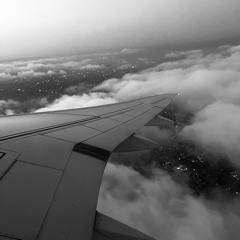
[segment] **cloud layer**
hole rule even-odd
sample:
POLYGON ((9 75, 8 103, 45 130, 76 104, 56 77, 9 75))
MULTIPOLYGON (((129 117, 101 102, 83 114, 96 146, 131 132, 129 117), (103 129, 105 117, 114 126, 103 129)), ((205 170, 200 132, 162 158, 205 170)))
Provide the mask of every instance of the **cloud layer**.
POLYGON ((187 126, 183 130, 184 137, 197 141, 214 153, 216 149, 222 146, 221 150, 223 155, 228 157, 236 164, 240 165, 239 159, 240 151, 236 146, 239 141, 240 103, 240 46, 222 46, 213 53, 206 54, 201 50, 195 50, 183 52, 170 53, 166 55, 166 59, 171 59, 154 67, 135 74, 126 74, 120 79, 115 78, 107 80, 92 90, 98 92, 87 95, 64 96, 40 111, 77 107, 91 106, 93 104, 101 104, 118 102, 158 94, 169 92, 179 92, 182 96, 176 100, 176 104, 194 113, 194 118, 191 125, 187 126))
POLYGON ((93 59, 85 59, 80 56, 73 56, 69 57, 47 58, 33 60, 29 60, 13 61, 0 63, 0 80, 23 79, 50 75, 57 74, 65 74, 70 71, 95 70, 103 69, 104 65, 100 65, 95 63, 93 59))

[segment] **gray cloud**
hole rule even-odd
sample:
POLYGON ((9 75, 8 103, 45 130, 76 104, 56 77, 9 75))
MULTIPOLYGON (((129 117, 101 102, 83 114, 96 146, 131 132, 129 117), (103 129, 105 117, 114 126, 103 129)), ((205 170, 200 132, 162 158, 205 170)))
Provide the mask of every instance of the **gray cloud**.
POLYGON ((19 104, 21 104, 17 101, 10 99, 6 101, 4 100, 0 100, 0 115, 12 115, 14 114, 14 110, 12 109, 19 107, 19 104))
POLYGON ((0 100, 0 115, 11 115, 16 114, 33 112, 36 109, 41 108, 49 104, 47 100, 48 99, 44 97, 42 98, 36 98, 28 100, 22 102, 13 100, 12 99, 6 100, 0 100))
POLYGON ((88 92, 91 88, 91 85, 88 85, 88 84, 84 82, 85 83, 80 83, 76 86, 71 86, 66 89, 65 90, 66 93, 69 94, 77 94, 84 93, 88 92))
POLYGON ((117 67, 117 68, 121 70, 128 69, 132 67, 132 65, 130 64, 124 64, 117 67))

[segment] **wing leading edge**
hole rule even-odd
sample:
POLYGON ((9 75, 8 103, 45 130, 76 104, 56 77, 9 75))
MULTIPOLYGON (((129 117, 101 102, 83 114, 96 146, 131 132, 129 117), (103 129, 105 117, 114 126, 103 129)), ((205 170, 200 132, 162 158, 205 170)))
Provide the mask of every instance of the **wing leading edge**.
MULTIPOLYGON (((120 239, 124 234, 124 239, 133 239, 137 237, 126 227, 119 227, 123 232, 115 232, 106 228, 107 223, 111 222, 108 217, 102 217, 104 221, 104 230, 100 227, 96 228, 96 208, 100 184, 106 163, 111 153, 120 149, 124 151, 125 146, 129 149, 131 144, 135 150, 140 145, 147 148, 155 144, 138 136, 134 137, 134 133, 143 126, 153 122, 152 120, 172 101, 176 94, 164 94, 156 96, 115 104, 89 108, 67 110, 7 117, 0 118, 0 222, 0 239, 20 239, 24 240, 41 239, 72 239, 120 239)), ((112 220, 112 226, 120 226, 112 220)), ((144 240, 149 238, 140 237, 144 240)))

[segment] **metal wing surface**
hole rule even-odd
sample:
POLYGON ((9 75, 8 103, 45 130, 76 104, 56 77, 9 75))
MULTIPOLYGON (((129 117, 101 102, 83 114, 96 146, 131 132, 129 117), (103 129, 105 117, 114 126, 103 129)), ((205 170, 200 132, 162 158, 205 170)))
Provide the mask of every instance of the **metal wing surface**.
MULTIPOLYGON (((139 239, 140 233, 134 235, 132 230, 127 229, 112 220, 112 225, 109 217, 103 216, 104 224, 96 224, 96 208, 99 190, 104 169, 110 154, 114 151, 123 151, 125 147, 130 149, 127 141, 135 132, 153 119, 172 101, 176 94, 165 94, 121 103, 88 108, 4 117, 0 117, 0 239, 13 239, 30 240, 37 239, 46 240, 105 239, 139 239), (124 229, 125 233, 109 230, 107 226, 115 226, 115 229, 124 229), (102 228, 102 235, 96 230, 102 228)), ((136 136, 132 146, 136 148, 141 145, 148 148, 147 140, 136 136)), ((151 239, 142 234, 142 239, 151 239)))

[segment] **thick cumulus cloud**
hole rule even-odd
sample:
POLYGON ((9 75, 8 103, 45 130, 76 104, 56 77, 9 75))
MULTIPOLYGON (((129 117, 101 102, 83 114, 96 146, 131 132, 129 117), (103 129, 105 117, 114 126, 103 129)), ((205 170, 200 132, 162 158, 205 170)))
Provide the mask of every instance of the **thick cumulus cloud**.
POLYGON ((68 73, 73 74, 80 71, 99 71, 105 69, 110 64, 116 67, 120 70, 125 70, 131 68, 135 64, 139 66, 153 64, 146 58, 139 58, 138 54, 144 54, 144 49, 124 49, 120 51, 100 53, 83 55, 76 55, 64 57, 53 57, 37 59, 32 59, 9 61, 2 61, 0 64, 0 80, 4 81, 14 79, 14 80, 23 79, 27 79, 31 78, 57 74, 62 74, 64 75, 68 73), (126 61, 130 59, 130 62, 126 61))
POLYGON ((179 92, 181 96, 176 103, 193 112, 195 116, 191 125, 187 126, 183 129, 183 135, 192 140, 194 139, 213 152, 221 146, 221 152, 235 163, 240 165, 239 159, 240 151, 236 145, 239 141, 240 103, 240 46, 223 46, 218 48, 215 52, 206 54, 203 50, 194 50, 183 52, 170 53, 166 55, 166 61, 154 67, 135 74, 126 74, 120 79, 113 78, 106 81, 92 90, 98 92, 87 95, 79 96, 64 96, 56 101, 50 106, 40 110, 52 110, 62 108, 83 107, 98 103, 110 103, 123 101, 158 94, 169 92, 179 92), (92 101, 85 101, 86 98, 92 101))
POLYGON ((100 192, 98 204, 98 210, 112 217, 144 232, 157 239, 176 240, 220 240, 236 238, 239 236, 240 213, 239 208, 239 200, 228 204, 222 200, 218 200, 213 202, 198 198, 194 198, 187 187, 181 186, 175 182, 167 175, 164 172, 156 171, 151 179, 146 179, 138 173, 133 170, 123 166, 118 166, 108 163, 105 173, 100 192))
POLYGON ((240 107, 236 105, 228 103, 218 102, 209 105, 199 112, 196 115, 194 119, 193 124, 185 127, 182 134, 187 137, 193 140, 200 140, 201 144, 209 149, 213 152, 217 154, 226 155, 228 159, 230 159, 237 164, 240 165, 240 153, 239 149, 240 135, 240 107))
POLYGON ((88 94, 84 94, 81 96, 75 95, 70 97, 66 95, 65 95, 59 99, 56 100, 51 104, 46 107, 40 109, 35 112, 38 112, 49 111, 65 109, 76 108, 87 107, 100 105, 116 103, 116 102, 113 98, 107 97, 105 97, 105 94, 99 93, 92 93, 88 94))
POLYGON ((195 110, 201 109, 204 105, 220 100, 228 102, 239 103, 238 95, 240 90, 239 86, 240 66, 239 67, 240 52, 235 52, 228 56, 224 56, 220 54, 212 54, 202 57, 201 53, 197 55, 195 51, 193 55, 188 53, 186 57, 180 60, 175 61, 165 62, 153 68, 144 71, 138 74, 127 74, 121 79, 110 79, 95 89, 100 90, 106 90, 114 94, 114 97, 119 101, 153 94, 157 94, 167 92, 179 92, 183 94, 187 94, 189 98, 188 106, 195 110))

